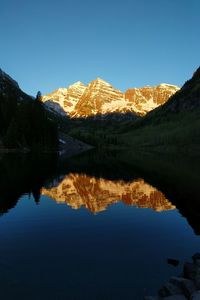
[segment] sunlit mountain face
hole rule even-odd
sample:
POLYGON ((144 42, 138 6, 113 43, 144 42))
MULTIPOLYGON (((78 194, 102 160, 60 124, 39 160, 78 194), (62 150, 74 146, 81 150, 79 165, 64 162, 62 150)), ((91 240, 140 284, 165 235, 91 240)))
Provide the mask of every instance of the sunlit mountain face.
POLYGON ((67 88, 60 88, 47 95, 43 96, 43 100, 47 108, 63 115, 67 115, 73 118, 88 117, 99 115, 104 115, 116 113, 121 114, 131 113, 137 116, 142 116, 159 106, 163 104, 175 93, 179 90, 179 87, 168 84, 160 84, 156 86, 147 86, 140 88, 130 88, 124 93, 117 89, 101 78, 97 78, 89 83, 88 85, 85 85, 79 81, 71 85, 67 88))
POLYGON ((147 183, 143 179, 139 179, 129 182, 125 182, 122 180, 113 181, 101 178, 97 178, 84 174, 70 173, 56 186, 48 189, 44 188, 42 190, 42 194, 50 197, 58 203, 65 203, 74 209, 78 209, 84 207, 93 213, 97 213, 106 210, 109 205, 122 201, 125 205, 133 205, 142 208, 150 208, 156 211, 170 210, 175 209, 175 206, 170 203, 165 197, 163 193, 147 183))

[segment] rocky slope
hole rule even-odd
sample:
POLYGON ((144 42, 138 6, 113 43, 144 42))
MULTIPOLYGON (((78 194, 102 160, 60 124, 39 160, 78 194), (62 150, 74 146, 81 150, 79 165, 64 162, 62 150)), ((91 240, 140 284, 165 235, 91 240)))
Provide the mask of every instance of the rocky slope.
POLYGON ((48 148, 53 150, 57 149, 59 143, 58 139, 57 124, 53 123, 47 115, 45 107, 41 101, 37 100, 26 94, 21 90, 17 82, 8 75, 4 71, 0 70, 0 140, 1 140, 0 144, 1 152, 10 151, 31 151, 39 147, 41 152, 48 148))
POLYGON ((127 147, 138 148, 148 151, 155 151, 158 153, 171 153, 175 154, 180 153, 199 157, 200 149, 200 134, 199 136, 200 128, 200 68, 198 68, 190 80, 186 81, 182 88, 176 93, 165 103, 147 114, 142 118, 131 124, 129 128, 125 127, 122 129, 123 135, 118 137, 119 143, 127 145, 127 147))
POLYGON ((20 88, 17 82, 14 80, 6 73, 2 70, 0 68, 0 96, 1 98, 10 97, 16 97, 17 101, 30 100, 33 99, 28 95, 23 92, 20 88))
MULTIPOLYGON (((33 147, 32 142, 36 140, 40 142, 39 146, 42 150, 43 144, 48 144, 49 148, 58 149, 67 156, 71 156, 78 153, 91 149, 91 146, 71 137, 64 133, 61 129, 57 130, 58 124, 56 120, 52 120, 51 115, 46 114, 46 110, 44 104, 23 92, 16 81, 11 78, 10 76, 0 69, 0 152, 7 152, 9 148, 15 152, 17 148, 29 150, 33 147)), ((80 83, 77 83, 68 88, 68 98, 71 104, 76 105, 75 100, 80 96, 82 92, 80 83)), ((62 106, 68 105, 67 101, 64 97, 65 89, 60 89, 56 92, 59 96, 59 99, 63 99, 62 106)), ((65 111, 61 109, 60 104, 53 103, 53 111, 56 107, 59 113, 65 114, 65 111)), ((52 103, 48 103, 50 109, 52 104, 52 103)))
POLYGON ((47 105, 51 105, 52 109, 53 107, 52 103, 55 104, 55 111, 60 112, 58 107, 60 106, 62 110, 68 114, 69 114, 73 112, 76 105, 79 100, 83 94, 86 88, 80 81, 71 85, 67 88, 60 88, 45 96, 43 96, 43 100, 47 105))
POLYGON ((131 113, 134 115, 143 115, 167 101, 171 96, 180 89, 176 86, 163 84, 153 87, 148 86, 141 88, 135 88, 129 89, 124 93, 116 89, 111 85, 105 81, 99 78, 90 82, 86 87, 82 82, 78 82, 66 88, 61 88, 43 97, 43 100, 50 109, 53 109, 59 113, 58 104, 69 117, 88 117, 101 115, 131 113))
POLYGON ((190 112, 195 111, 200 108, 200 66, 194 73, 191 79, 185 82, 185 83, 180 90, 169 99, 170 100, 160 107, 158 107, 155 111, 151 112, 147 115, 147 118, 152 119, 161 115, 163 115, 167 116, 168 112, 169 113, 190 112))
POLYGON ((57 202, 60 203, 65 203, 69 205, 73 208, 78 210, 82 205, 93 213, 104 211, 109 205, 119 202, 121 200, 127 205, 135 205, 142 208, 151 208, 157 211, 176 209, 165 197, 160 191, 148 184, 142 179, 134 180, 133 182, 127 183, 121 180, 115 181, 108 180, 100 178, 100 179, 82 174, 75 174, 71 173, 64 178, 61 182, 54 187, 42 190, 42 194, 49 196, 57 202))
POLYGON ((189 110, 191 111, 200 108, 200 66, 195 72, 190 80, 187 81, 180 90, 177 94, 172 97, 168 104, 166 102, 165 108, 172 111, 189 110))
POLYGON ((134 111, 141 115, 144 115, 150 111, 163 104, 175 93, 180 89, 176 86, 167 84, 160 84, 160 85, 153 87, 147 86, 139 89, 139 88, 128 89, 125 93, 125 99, 127 99, 132 105, 132 109, 133 107, 134 111))

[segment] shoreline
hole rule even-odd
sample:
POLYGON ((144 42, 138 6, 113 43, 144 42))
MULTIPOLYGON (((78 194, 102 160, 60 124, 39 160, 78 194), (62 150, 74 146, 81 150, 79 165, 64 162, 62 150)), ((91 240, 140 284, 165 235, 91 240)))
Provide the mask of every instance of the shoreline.
POLYGON ((170 278, 168 282, 163 285, 158 291, 157 296, 146 296, 142 299, 147 300, 200 300, 200 253, 197 253, 192 256, 192 262, 185 262, 184 265, 182 273, 180 276, 174 276, 170 278))

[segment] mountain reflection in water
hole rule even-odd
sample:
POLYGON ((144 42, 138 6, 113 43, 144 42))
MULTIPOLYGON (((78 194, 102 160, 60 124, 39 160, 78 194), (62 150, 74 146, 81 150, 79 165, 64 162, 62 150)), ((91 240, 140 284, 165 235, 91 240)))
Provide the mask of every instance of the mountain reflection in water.
POLYGON ((66 203, 74 209, 78 209, 83 206, 93 213, 97 213, 106 210, 109 205, 122 201, 127 205, 134 205, 140 208, 150 208, 156 211, 170 210, 176 208, 165 197, 163 193, 147 183, 142 179, 134 180, 130 182, 126 182, 122 180, 109 180, 86 175, 87 174, 70 173, 56 186, 48 189, 42 188, 42 195, 46 195, 52 198, 58 203, 66 203))
POLYGON ((47 155, 6 155, 0 158, 0 266, 1 298, 9 300, 18 299, 78 299, 108 299, 112 300, 131 299, 140 300, 145 295, 156 294, 157 289, 172 276, 178 275, 181 271, 182 263, 200 249, 200 241, 197 235, 200 234, 200 204, 199 197, 200 193, 199 176, 200 165, 196 159, 165 158, 153 155, 137 155, 132 153, 100 152, 90 152, 70 158, 47 155), (171 264, 177 264, 175 271, 171 264))
POLYGON ((142 208, 150 208, 157 211, 171 210, 177 208, 180 213, 185 217, 194 230, 196 234, 200 234, 200 224, 199 220, 200 210, 199 197, 200 193, 199 180, 199 175, 200 163, 197 158, 188 160, 189 159, 179 157, 167 158, 157 156, 151 154, 145 155, 137 155, 131 153, 115 152, 111 152, 105 153, 92 151, 72 158, 57 157, 54 155, 17 155, 11 154, 0 157, 0 215, 8 212, 15 206, 23 194, 32 194, 37 204, 43 200, 40 194, 49 196, 59 203, 65 203, 73 208, 77 209, 82 206, 95 213, 105 210, 110 205, 121 201, 127 205, 132 205, 142 208))

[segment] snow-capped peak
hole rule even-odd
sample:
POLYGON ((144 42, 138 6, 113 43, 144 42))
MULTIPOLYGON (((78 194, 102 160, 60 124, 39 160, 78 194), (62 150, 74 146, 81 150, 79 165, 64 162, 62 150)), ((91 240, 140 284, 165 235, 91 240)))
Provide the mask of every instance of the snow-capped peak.
POLYGON ((57 92, 62 93, 67 93, 67 88, 59 88, 58 87, 57 92))
POLYGON ((74 83, 69 86, 68 88, 77 87, 82 86, 80 87, 85 86, 81 81, 78 81, 74 83))
POLYGON ((80 81, 78 81, 73 84, 74 85, 85 85, 80 81))
POLYGON ((140 88, 133 88, 129 89, 124 93, 116 89, 110 84, 98 76, 94 81, 91 81, 86 87, 82 82, 78 81, 68 87, 65 91, 65 93, 59 93, 58 90, 47 96, 43 97, 44 102, 50 99, 56 103, 58 103, 64 111, 72 117, 84 117, 100 115, 106 115, 116 113, 118 114, 131 113, 140 115, 144 115, 151 110, 164 103, 179 89, 178 87, 165 83, 155 86, 147 86, 140 88))
POLYGON ((173 88, 179 90, 180 88, 178 86, 165 83, 162 83, 158 85, 158 87, 167 88, 173 88))
POLYGON ((103 79, 99 77, 96 78, 96 79, 91 82, 92 83, 96 83, 109 86, 111 85, 106 81, 103 79))

